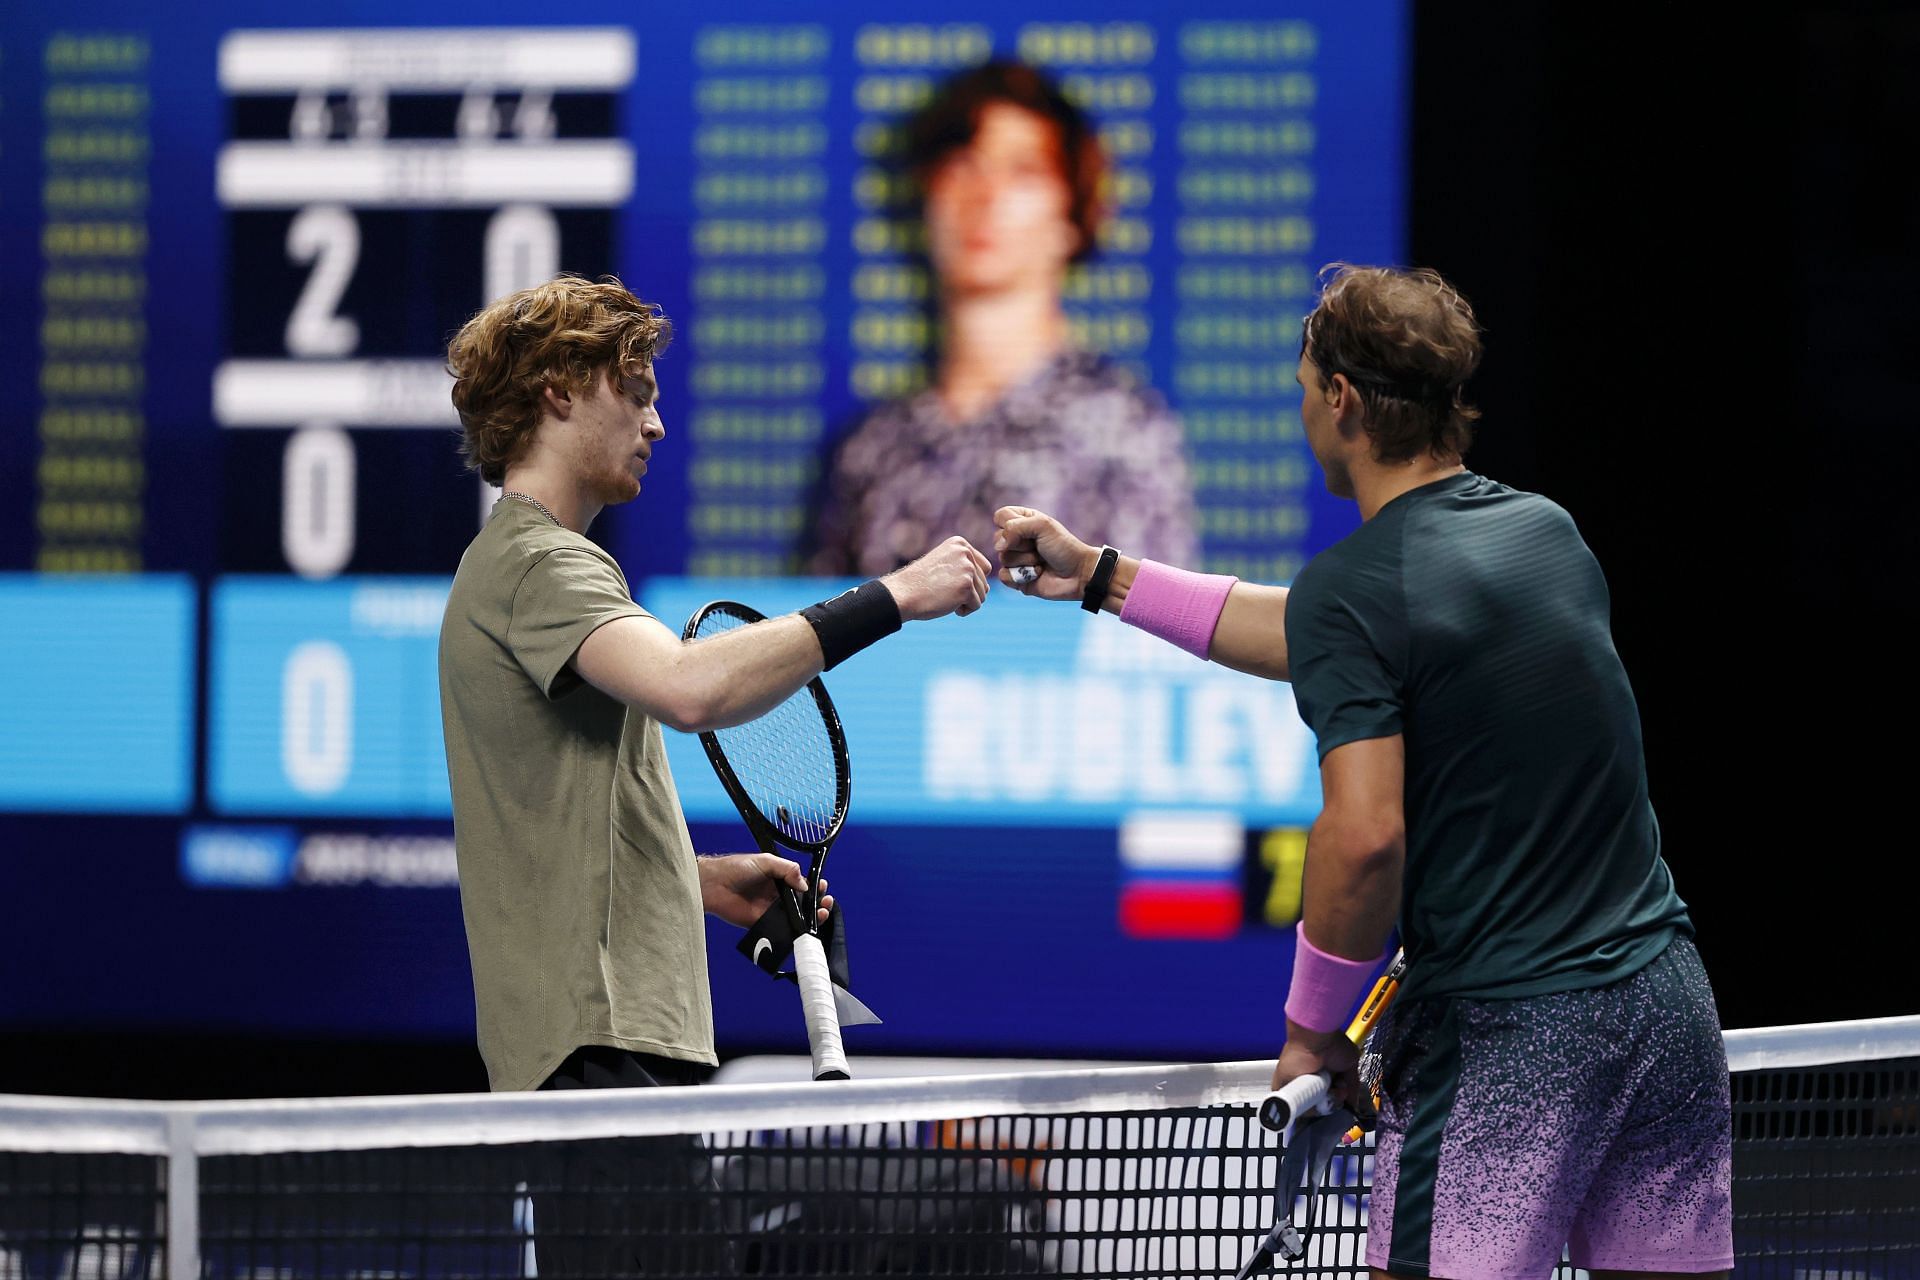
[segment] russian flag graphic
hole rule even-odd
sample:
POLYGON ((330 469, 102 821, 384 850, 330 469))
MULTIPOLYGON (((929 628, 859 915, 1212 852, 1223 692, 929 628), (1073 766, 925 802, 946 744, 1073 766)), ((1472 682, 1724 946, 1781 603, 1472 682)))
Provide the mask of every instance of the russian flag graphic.
POLYGON ((1123 933, 1132 938, 1217 940, 1232 937, 1240 930, 1243 914, 1242 871, 1246 830, 1238 816, 1230 813, 1135 813, 1124 819, 1119 832, 1119 851, 1123 869, 1118 918, 1123 933))

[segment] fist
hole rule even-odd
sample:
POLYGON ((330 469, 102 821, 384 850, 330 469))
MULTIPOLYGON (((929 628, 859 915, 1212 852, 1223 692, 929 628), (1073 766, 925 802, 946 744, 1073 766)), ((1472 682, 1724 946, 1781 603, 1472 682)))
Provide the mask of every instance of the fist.
POLYGON ((953 535, 918 560, 881 579, 895 599, 903 622, 933 619, 952 613, 967 616, 981 607, 989 588, 990 562, 963 537, 953 535))
POLYGON ((1054 518, 1031 508, 1010 506, 995 511, 995 549, 1002 563, 1000 581, 1029 595, 1054 600, 1080 600, 1099 558, 1099 550, 1079 540, 1054 518))
POLYGON ((1275 1090, 1297 1077, 1323 1071, 1330 1075, 1329 1094, 1336 1103, 1347 1106, 1359 1115, 1371 1115, 1371 1101, 1368 1091, 1358 1078, 1359 1050, 1345 1035, 1333 1032, 1314 1032, 1288 1022, 1289 1034, 1276 1063, 1271 1085, 1275 1090))

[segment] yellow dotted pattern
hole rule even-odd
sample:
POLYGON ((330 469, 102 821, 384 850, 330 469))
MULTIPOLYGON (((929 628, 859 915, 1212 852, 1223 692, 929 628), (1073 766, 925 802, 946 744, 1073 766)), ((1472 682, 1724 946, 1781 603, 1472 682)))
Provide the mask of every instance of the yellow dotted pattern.
POLYGON ((791 572, 796 567, 790 550, 805 520, 804 496, 816 478, 823 423, 818 401, 826 379, 822 349, 827 330, 821 307, 828 283, 818 261, 830 249, 825 207, 831 189, 822 163, 832 143, 824 121, 835 91, 825 69, 835 38, 824 26, 801 24, 703 27, 695 36, 695 62, 701 71, 692 88, 696 111, 694 199, 697 216, 690 230, 695 318, 691 325, 688 491, 689 570, 695 574, 761 575, 791 572))
POLYGON ((36 567, 47 572, 134 572, 143 568, 146 367, 150 181, 152 91, 148 83, 150 48, 143 36, 111 33, 54 34, 43 48, 42 211, 37 433, 38 455, 34 467, 36 567))
MULTIPOLYGON (((1175 395, 1181 400, 1196 460, 1194 475, 1208 569, 1269 581, 1288 580, 1299 567, 1309 531, 1308 489, 1314 468, 1302 442, 1295 377, 1302 318, 1313 300, 1317 229, 1314 217, 1318 31, 1307 21, 1262 22, 1192 22, 1180 28, 1178 215, 1172 229, 1182 260, 1175 283, 1175 395)), ((1284 833, 1273 833, 1261 851, 1270 868, 1287 847, 1284 833)), ((1270 901, 1268 917, 1278 920, 1297 908, 1270 901)))

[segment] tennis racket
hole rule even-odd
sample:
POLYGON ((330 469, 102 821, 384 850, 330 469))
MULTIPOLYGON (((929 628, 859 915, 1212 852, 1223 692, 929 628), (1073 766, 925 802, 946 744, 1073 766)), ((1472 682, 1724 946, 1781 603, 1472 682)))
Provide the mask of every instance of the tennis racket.
MULTIPOLYGON (((1328 1110, 1329 1073, 1319 1072, 1296 1078, 1268 1096, 1260 1106, 1258 1113, 1262 1126, 1286 1136, 1297 1119, 1324 1113, 1328 1110)), ((1347 1038, 1360 1048, 1392 1000, 1406 972, 1405 952, 1397 951, 1392 963, 1377 981, 1346 1030, 1347 1038)))
MULTIPOLYGON (((782 886, 795 930, 794 955, 815 1080, 850 1079, 825 949, 818 928, 823 862, 844 821, 850 797, 850 763, 841 724, 823 683, 817 676, 775 708, 747 724, 698 734, 710 763, 762 851, 771 854, 785 847, 809 866, 807 895, 782 886)), ((734 601, 715 601, 702 607, 687 621, 682 637, 692 642, 766 620, 760 612, 734 601)))
MULTIPOLYGON (((1263 1126, 1282 1135, 1284 1146, 1278 1187, 1276 1223, 1239 1270, 1234 1280, 1247 1280, 1279 1258, 1295 1263, 1306 1256, 1308 1239, 1318 1228, 1322 1191, 1334 1149, 1341 1143, 1357 1141, 1363 1132, 1357 1124, 1342 1134, 1340 1126, 1353 1118, 1349 1111, 1335 1108, 1329 1096, 1330 1074, 1321 1072, 1295 1078, 1263 1100, 1257 1113, 1263 1126), (1306 1222, 1295 1221, 1295 1205, 1304 1200, 1306 1222), (1295 1125, 1305 1124, 1296 1134, 1295 1125)), ((1396 993, 1407 967, 1403 948, 1374 986, 1345 1031, 1348 1039, 1361 1048, 1396 993)))

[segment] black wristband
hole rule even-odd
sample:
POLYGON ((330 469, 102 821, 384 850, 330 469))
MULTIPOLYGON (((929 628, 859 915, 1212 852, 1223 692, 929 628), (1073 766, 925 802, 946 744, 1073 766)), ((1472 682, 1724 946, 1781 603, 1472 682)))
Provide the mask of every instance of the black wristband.
POLYGON ((898 606, 889 589, 876 578, 830 599, 802 609, 799 613, 813 626, 824 656, 824 670, 829 670, 869 645, 899 630, 902 622, 898 606))
POLYGON ((1113 546, 1104 546, 1095 569, 1089 579, 1083 596, 1082 607, 1089 612, 1099 612, 1107 596, 1110 582, 1120 554, 1113 546))

